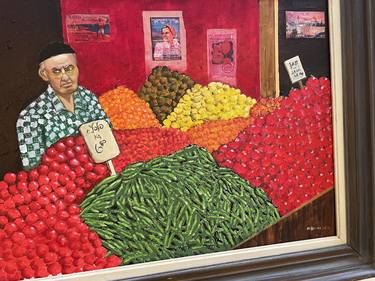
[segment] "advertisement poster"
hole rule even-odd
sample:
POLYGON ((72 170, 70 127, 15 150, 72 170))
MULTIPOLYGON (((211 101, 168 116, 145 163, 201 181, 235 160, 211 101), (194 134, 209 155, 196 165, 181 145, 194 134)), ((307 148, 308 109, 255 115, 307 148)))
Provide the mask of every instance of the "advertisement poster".
POLYGON ((236 54, 237 48, 237 34, 235 29, 207 29, 207 47, 208 55, 207 53, 208 63, 208 75, 210 81, 218 81, 229 84, 236 87, 236 78, 237 58, 236 54))
POLYGON ((109 15, 99 14, 72 14, 66 16, 66 26, 68 41, 69 43, 90 42, 111 42, 110 24, 110 20, 109 15))
POLYGON ((286 11, 286 38, 325 38, 325 12, 319 12, 315 11, 311 12, 310 11, 306 12, 286 11))
POLYGON ((181 11, 144 11, 143 14, 144 41, 145 47, 145 53, 146 73, 148 73, 155 67, 159 65, 165 65, 174 70, 185 71, 186 69, 186 33, 183 20, 182 13, 181 11))

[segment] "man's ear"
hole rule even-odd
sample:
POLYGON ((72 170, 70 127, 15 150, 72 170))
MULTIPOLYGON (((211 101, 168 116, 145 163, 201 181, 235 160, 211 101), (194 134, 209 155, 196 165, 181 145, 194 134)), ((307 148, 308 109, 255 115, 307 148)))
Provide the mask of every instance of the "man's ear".
POLYGON ((45 70, 41 68, 39 68, 38 73, 41 78, 45 81, 47 81, 45 82, 49 81, 49 79, 47 75, 45 70))

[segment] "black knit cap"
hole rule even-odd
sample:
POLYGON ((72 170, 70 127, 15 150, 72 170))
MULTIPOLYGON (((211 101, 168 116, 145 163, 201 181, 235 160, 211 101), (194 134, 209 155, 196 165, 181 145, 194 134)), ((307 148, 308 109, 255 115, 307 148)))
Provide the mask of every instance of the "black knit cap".
POLYGON ((49 58, 55 56, 62 54, 75 54, 75 53, 74 49, 70 46, 61 42, 52 42, 47 45, 47 46, 43 48, 39 54, 38 62, 40 63, 49 58))

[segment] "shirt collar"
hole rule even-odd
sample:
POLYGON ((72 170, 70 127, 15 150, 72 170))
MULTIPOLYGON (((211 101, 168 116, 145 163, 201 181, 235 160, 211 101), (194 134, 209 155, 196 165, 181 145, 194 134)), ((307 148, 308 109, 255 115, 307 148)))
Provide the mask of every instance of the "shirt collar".
MULTIPOLYGON (((66 109, 62 102, 61 101, 55 93, 51 85, 48 85, 47 92, 50 99, 54 107, 57 112, 62 111, 66 111, 66 109)), ((84 103, 84 99, 81 95, 81 88, 80 85, 77 89, 77 90, 73 95, 75 110, 76 112, 76 109, 86 109, 87 107, 84 103)))

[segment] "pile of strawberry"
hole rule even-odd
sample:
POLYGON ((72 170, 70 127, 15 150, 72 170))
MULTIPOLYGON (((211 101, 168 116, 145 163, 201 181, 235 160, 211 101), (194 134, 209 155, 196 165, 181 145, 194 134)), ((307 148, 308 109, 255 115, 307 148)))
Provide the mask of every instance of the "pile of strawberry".
POLYGON ((328 78, 313 78, 308 79, 305 87, 301 90, 291 90, 289 97, 281 100, 280 107, 271 114, 256 118, 253 124, 247 127, 234 141, 222 146, 213 154, 220 165, 230 168, 249 181, 251 185, 264 188, 274 205, 278 207, 280 214, 285 215, 323 191, 334 186, 333 165, 331 87, 328 78))
POLYGON ((177 129, 169 128, 144 128, 140 129, 114 131, 114 135, 119 146, 120 150, 120 155, 113 160, 113 163, 117 172, 120 172, 129 164, 137 162, 144 162, 159 156, 165 156, 175 152, 183 148, 192 143, 187 134, 184 133, 177 129))
POLYGON ((80 209, 79 205, 88 191, 99 181, 108 176, 107 168, 101 164, 94 164, 89 154, 81 136, 62 139, 46 151, 39 166, 29 172, 21 171, 17 174, 9 173, 5 174, 0 184, 0 280, 17 280, 28 278, 77 272, 116 266, 121 264, 121 259, 116 256, 106 257, 107 251, 102 245, 100 239, 96 233, 90 230, 80 217, 80 209))

